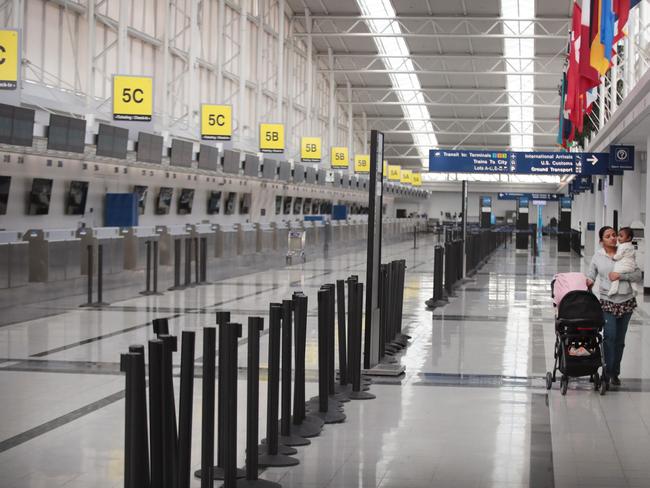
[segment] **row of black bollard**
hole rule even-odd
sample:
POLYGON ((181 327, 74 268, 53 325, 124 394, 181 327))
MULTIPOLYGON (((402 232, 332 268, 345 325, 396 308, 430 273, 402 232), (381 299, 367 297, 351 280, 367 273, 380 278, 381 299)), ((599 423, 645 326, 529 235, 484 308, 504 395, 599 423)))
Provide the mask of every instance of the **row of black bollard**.
POLYGON ((149 240, 145 241, 146 253, 145 287, 144 291, 139 293, 143 295, 161 295, 158 291, 159 244, 157 240, 153 241, 149 240), (153 277, 153 288, 152 285, 152 275, 153 277))
POLYGON ((93 289, 94 267, 95 263, 94 256, 94 245, 87 245, 87 302, 79 306, 82 307, 99 307, 108 305, 109 304, 103 301, 103 245, 98 243, 97 248, 97 300, 93 302, 93 289))
POLYGON ((379 282, 380 290, 380 361, 387 355, 392 356, 407 346, 410 337, 402 333, 403 294, 406 265, 405 260, 396 260, 380 266, 380 278, 379 282))

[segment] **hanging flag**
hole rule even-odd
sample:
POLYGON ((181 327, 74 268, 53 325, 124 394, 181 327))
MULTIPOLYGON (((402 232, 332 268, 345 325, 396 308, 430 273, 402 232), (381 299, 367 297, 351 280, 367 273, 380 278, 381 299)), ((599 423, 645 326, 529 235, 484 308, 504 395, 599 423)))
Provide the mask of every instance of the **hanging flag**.
POLYGON ((601 42, 604 48, 604 54, 608 61, 611 61, 612 55, 612 50, 614 42, 615 24, 615 20, 612 3, 613 0, 601 0, 601 11, 600 32, 601 42))
POLYGON ((580 102, 580 97, 579 76, 581 19, 582 12, 576 1, 573 5, 572 26, 570 36, 569 55, 568 59, 566 96, 565 109, 568 113, 568 117, 573 123, 574 127, 580 125, 579 120, 582 116, 582 105, 580 102))
POLYGON ((592 5, 590 32, 590 36, 592 40, 590 48, 590 63, 601 75, 605 75, 610 66, 610 62, 605 56, 605 48, 602 42, 601 35, 602 5, 602 0, 593 0, 592 5))
POLYGON ((557 145, 563 146, 563 142, 564 138, 563 136, 564 130, 564 121, 565 123, 564 114, 564 110, 566 98, 565 96, 566 74, 567 73, 563 73, 562 82, 561 81, 560 92, 561 100, 559 113, 558 116, 558 134, 556 139, 557 145))
POLYGON ((614 14, 616 18, 616 27, 614 39, 614 43, 616 43, 623 38, 626 34, 624 30, 628 20, 629 16, 629 12, 631 7, 630 0, 613 0, 613 6, 614 14))
POLYGON ((580 54, 579 58, 580 62, 579 68, 580 78, 580 93, 584 93, 594 87, 598 86, 599 82, 599 72, 590 64, 590 53, 591 45, 593 41, 592 32, 590 28, 592 16, 592 10, 595 0, 582 0, 581 17, 580 54))

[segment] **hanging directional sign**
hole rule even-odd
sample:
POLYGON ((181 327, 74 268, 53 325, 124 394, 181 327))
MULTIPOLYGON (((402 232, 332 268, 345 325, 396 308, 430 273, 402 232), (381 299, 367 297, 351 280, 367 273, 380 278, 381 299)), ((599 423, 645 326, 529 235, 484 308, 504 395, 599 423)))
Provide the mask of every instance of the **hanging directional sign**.
POLYGON ((321 162, 321 137, 301 137, 301 162, 321 162))
POLYGON ((0 89, 5 90, 15 90, 17 86, 20 62, 19 33, 17 30, 0 30, 0 89))
POLYGON ((361 154, 362 155, 355 155, 354 160, 354 171, 357 173, 370 173, 370 156, 361 154))
POLYGON ((153 113, 153 78, 146 76, 136 76, 114 75, 113 80, 113 119, 127 121, 151 121, 153 113))
POLYGON ((459 151, 436 150, 430 150, 429 157, 429 171, 434 172, 516 174, 562 175, 567 174, 608 174, 609 153, 536 152, 498 152, 465 150, 459 151))
POLYGON ((260 129, 259 140, 260 152, 265 153, 284 153, 284 125, 277 123, 260 123, 260 129))
POLYGON ((634 170, 634 146, 628 145, 610 145, 609 166, 610 170, 618 171, 625 170, 634 170))
POLYGON ((229 105, 219 105, 201 104, 201 139, 206 140, 231 140, 232 134, 232 107, 229 105))
POLYGON ((399 165, 390 165, 389 163, 388 168, 388 180, 393 181, 397 181, 399 182, 401 178, 401 166, 399 165))
POLYGON ((421 186, 422 184, 422 180, 421 173, 417 172, 413 172, 411 176, 411 182, 413 186, 421 186))
POLYGON ((401 170, 400 181, 401 183, 410 184, 411 180, 412 170, 403 169, 401 170))
POLYGON ((550 193, 533 193, 511 192, 499 192, 498 195, 498 200, 517 200, 522 197, 526 197, 530 200, 557 201, 564 195, 562 194, 550 193))
POLYGON ((349 165, 349 156, 347 147, 332 147, 330 153, 330 162, 332 167, 341 168, 347 168, 349 165))

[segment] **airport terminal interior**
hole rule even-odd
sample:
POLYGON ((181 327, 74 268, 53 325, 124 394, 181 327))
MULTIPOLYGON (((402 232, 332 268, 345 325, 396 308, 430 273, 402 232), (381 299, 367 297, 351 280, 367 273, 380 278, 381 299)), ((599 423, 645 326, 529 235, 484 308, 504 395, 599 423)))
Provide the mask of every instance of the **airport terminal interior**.
POLYGON ((650 0, 5 0, 0 9, 0 488, 447 488, 638 488, 650 486, 650 281, 644 230, 650 219, 650 0))

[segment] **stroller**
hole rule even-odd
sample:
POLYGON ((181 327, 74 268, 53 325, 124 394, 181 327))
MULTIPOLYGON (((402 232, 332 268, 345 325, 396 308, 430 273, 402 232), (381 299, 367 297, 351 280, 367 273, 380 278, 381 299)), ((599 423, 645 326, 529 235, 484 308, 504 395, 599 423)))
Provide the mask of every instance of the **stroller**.
MULTIPOLYGON (((556 373, 558 369, 562 374, 560 379, 561 395, 566 394, 570 377, 579 377, 590 376, 595 389, 603 396, 608 388, 608 379, 605 372, 603 341, 601 332, 604 325, 603 313, 598 298, 589 291, 581 290, 574 290, 567 293, 562 297, 558 307, 555 323, 556 340, 554 350, 555 361, 553 371, 546 373, 546 387, 549 391, 556 380, 556 373)), ((552 290, 555 284, 555 279, 551 284, 552 290)))

